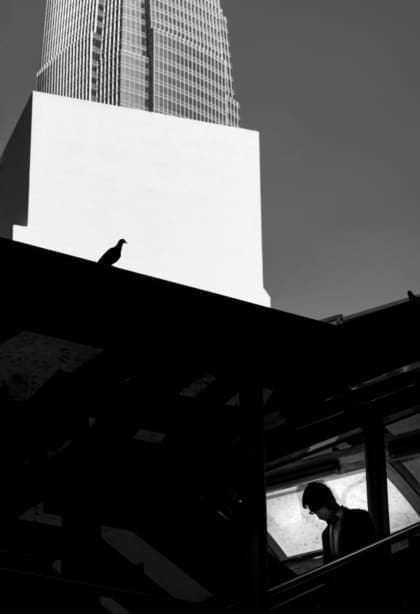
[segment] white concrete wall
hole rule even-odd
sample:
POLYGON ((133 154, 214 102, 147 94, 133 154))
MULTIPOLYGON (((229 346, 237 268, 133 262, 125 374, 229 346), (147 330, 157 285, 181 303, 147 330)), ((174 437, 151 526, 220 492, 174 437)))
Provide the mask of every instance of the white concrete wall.
POLYGON ((95 260, 121 237, 127 240, 118 267, 264 305, 270 304, 263 284, 259 149, 259 136, 257 132, 49 95, 33 93, 28 227, 14 227, 13 239, 84 258, 95 260))

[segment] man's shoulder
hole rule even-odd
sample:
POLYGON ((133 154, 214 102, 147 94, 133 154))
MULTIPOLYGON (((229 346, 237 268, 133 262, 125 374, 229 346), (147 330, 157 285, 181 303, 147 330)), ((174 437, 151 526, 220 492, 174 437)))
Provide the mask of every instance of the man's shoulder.
POLYGON ((343 514, 347 515, 362 516, 370 516, 369 512, 366 510, 359 508, 351 508, 343 507, 343 514))
POLYGON ((347 508, 346 512, 343 515, 343 524, 344 532, 354 535, 356 534, 359 536, 360 546, 365 545, 374 541, 376 533, 374 523, 369 512, 365 510, 356 508, 347 508))
POLYGON ((363 509, 357 508, 349 508, 343 507, 343 519, 348 519, 354 521, 358 521, 364 523, 371 522, 371 517, 368 511, 363 509))

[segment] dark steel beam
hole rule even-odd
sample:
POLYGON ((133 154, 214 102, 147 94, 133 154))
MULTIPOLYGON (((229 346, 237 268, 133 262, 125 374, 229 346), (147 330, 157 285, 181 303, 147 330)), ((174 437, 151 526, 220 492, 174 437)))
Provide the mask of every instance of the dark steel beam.
POLYGON ((387 481, 387 472, 385 442, 383 416, 379 412, 368 417, 363 427, 365 442, 366 474, 368 506, 376 528, 378 538, 387 537, 390 533, 387 481))
POLYGON ((241 413, 241 445, 242 465, 241 504, 242 512, 241 516, 244 542, 243 592, 241 596, 242 612, 248 614, 260 614, 266 610, 265 605, 267 594, 267 540, 265 466, 263 416, 263 409, 262 388, 250 376, 241 380, 239 397, 241 413))

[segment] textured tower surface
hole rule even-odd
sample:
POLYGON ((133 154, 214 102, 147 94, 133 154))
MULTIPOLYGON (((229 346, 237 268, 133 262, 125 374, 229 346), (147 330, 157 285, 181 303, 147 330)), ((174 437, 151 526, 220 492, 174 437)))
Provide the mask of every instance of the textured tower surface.
POLYGON ((47 0, 41 67, 36 77, 39 91, 93 101, 146 110, 232 126, 239 126, 239 105, 234 95, 227 22, 218 0, 47 0))

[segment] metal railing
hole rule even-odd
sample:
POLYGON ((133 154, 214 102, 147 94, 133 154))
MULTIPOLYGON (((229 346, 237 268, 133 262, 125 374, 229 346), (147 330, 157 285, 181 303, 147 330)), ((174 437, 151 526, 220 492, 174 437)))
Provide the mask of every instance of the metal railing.
POLYGON ((365 547, 306 573, 269 589, 268 594, 268 604, 270 612, 274 611, 286 602, 294 601, 306 594, 324 590, 334 577, 359 567, 361 563, 375 557, 380 553, 384 555, 381 562, 386 563, 386 557, 391 558, 394 553, 393 548, 399 542, 406 542, 402 548, 395 548, 395 552, 408 549, 412 540, 416 538, 420 540, 420 521, 387 537, 376 541, 365 547))

